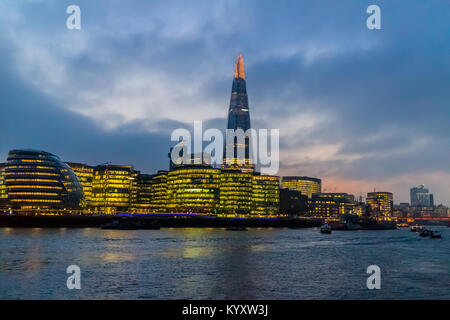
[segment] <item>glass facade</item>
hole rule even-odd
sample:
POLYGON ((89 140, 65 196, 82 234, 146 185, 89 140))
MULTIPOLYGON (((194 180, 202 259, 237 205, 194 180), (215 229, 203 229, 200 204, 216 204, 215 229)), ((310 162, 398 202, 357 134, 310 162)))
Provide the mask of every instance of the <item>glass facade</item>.
POLYGON ((430 207, 434 206, 433 194, 430 194, 428 189, 423 185, 419 185, 421 186, 411 188, 410 191, 410 196, 411 206, 421 206, 430 207))
MULTIPOLYGON (((235 70, 229 109, 228 118, 227 129, 237 130, 240 129, 244 132, 251 128, 248 98, 246 88, 246 84, 243 57, 240 53, 235 64, 235 70)), ((241 141, 235 137, 226 142, 225 141, 223 168, 226 169, 235 169, 252 172, 254 171, 254 165, 250 155, 250 149, 251 147, 250 140, 247 136, 241 141), (232 151, 233 156, 227 156, 227 147, 232 151), (241 150, 242 154, 238 151, 241 150)))
POLYGON ((193 166, 185 166, 169 172, 167 176, 167 211, 175 213, 214 213, 226 215, 274 215, 279 213, 279 177, 275 176, 260 175, 244 171, 232 170, 221 170, 206 166, 191 165, 193 166))
POLYGON ((323 218, 333 218, 337 219, 341 215, 350 213, 357 214, 355 210, 355 203, 351 201, 352 197, 345 193, 324 193, 322 194, 313 194, 311 198, 308 201, 309 215, 314 217, 323 218))
POLYGON ((254 174, 252 178, 252 215, 275 215, 279 213, 279 208, 280 198, 279 191, 280 187, 279 182, 279 176, 258 175, 254 174))
POLYGON ((243 172, 236 170, 223 170, 221 174, 220 183, 220 194, 219 213, 226 214, 250 214, 252 207, 252 174, 248 172, 243 172))
POLYGON ((169 172, 167 178, 167 208, 168 212, 193 213, 214 213, 219 199, 220 170, 205 166, 184 166, 169 172))
POLYGON ((386 216, 388 217, 392 216, 393 208, 393 194, 389 192, 371 192, 367 194, 366 202, 371 208, 373 214, 378 215, 386 216))
POLYGON ((92 188, 92 205, 95 213, 110 214, 114 214, 122 212, 130 212, 133 201, 133 190, 135 187, 137 175, 132 166, 112 165, 101 165, 94 168, 94 174, 92 188))
POLYGON ((153 175, 143 174, 137 174, 136 193, 135 191, 136 196, 133 200, 133 212, 138 213, 144 213, 151 212, 152 202, 152 193, 153 179, 153 175))
POLYGON ((69 162, 65 162, 69 165, 76 175, 82 186, 84 196, 80 204, 82 208, 88 208, 92 207, 92 188, 94 173, 94 167, 89 166, 85 164, 69 162))
POLYGON ((321 193, 321 179, 303 176, 286 176, 282 178, 281 185, 283 189, 287 189, 294 190, 298 191, 307 196, 311 198, 313 194, 321 193))
POLYGON ((153 175, 152 179, 152 183, 151 206, 152 212, 167 212, 167 206, 166 208, 168 196, 167 191, 167 185, 168 171, 160 170, 157 174, 153 175))
POLYGON ((82 187, 77 177, 71 168, 56 156, 48 152, 35 150, 13 150, 9 152, 7 162, 4 166, 4 179, 8 196, 8 201, 12 208, 17 209, 26 210, 65 209, 74 209, 78 208, 82 199, 83 195, 82 187))

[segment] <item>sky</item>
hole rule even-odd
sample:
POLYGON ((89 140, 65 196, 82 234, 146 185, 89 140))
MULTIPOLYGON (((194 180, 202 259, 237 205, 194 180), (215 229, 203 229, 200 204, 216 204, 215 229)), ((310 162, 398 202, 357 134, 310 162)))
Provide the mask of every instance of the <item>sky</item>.
POLYGON ((364 196, 373 190, 394 192, 394 202, 409 202, 409 188, 424 183, 434 194, 435 202, 450 205, 450 4, 449 0, 405 1, 345 0, 341 1, 193 0, 188 1, 42 0, 0 0, 0 161, 6 161, 8 150, 24 148, 42 149, 58 155, 62 160, 96 165, 102 163, 133 164, 137 170, 148 173, 167 168, 171 132, 178 128, 192 128, 194 120, 202 120, 205 127, 225 129, 236 56, 241 52, 244 57, 252 127, 257 128, 280 129, 280 175, 302 175, 322 178, 324 192, 345 192, 364 196), (66 8, 73 3, 81 7, 81 30, 68 30, 66 8), (381 30, 368 30, 366 8, 373 3, 381 7, 381 30))

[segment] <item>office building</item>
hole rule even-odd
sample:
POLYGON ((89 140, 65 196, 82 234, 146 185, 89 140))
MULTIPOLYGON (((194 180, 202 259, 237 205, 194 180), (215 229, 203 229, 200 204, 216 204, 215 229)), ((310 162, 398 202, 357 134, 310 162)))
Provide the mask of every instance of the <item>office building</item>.
POLYGON ((217 205, 219 201, 220 169, 216 169, 205 165, 186 165, 181 167, 176 168, 168 173, 167 178, 167 211, 179 213, 215 213, 217 209, 217 205))
POLYGON ((372 215, 383 216, 389 217, 392 216, 393 210, 393 194, 389 192, 371 192, 367 194, 366 202, 370 207, 372 215))
POLYGON ((411 188, 410 191, 410 196, 411 206, 421 206, 430 207, 434 206, 434 201, 433 194, 430 194, 428 189, 423 185, 419 185, 421 186, 411 188))
POLYGON ((288 215, 292 217, 305 216, 308 212, 308 197, 300 192, 295 190, 280 188, 280 213, 288 215))
POLYGON ((349 203, 354 203, 355 201, 355 196, 351 194, 345 193, 320 193, 320 197, 323 198, 342 198, 346 199, 349 203))
POLYGON ((252 173, 248 172, 242 172, 238 170, 222 170, 220 180, 220 196, 219 213, 224 214, 242 214, 240 215, 250 214, 252 207, 252 173))
POLYGON ((308 198, 311 198, 313 194, 321 193, 321 186, 322 182, 321 179, 303 176, 286 176, 282 177, 281 188, 286 189, 295 190, 300 192, 304 195, 308 196, 308 198))
POLYGON ((153 181, 154 175, 144 174, 138 173, 137 177, 137 181, 135 185, 135 189, 132 195, 132 213, 145 213, 152 212, 152 195, 153 181))
POLYGON ((134 170, 133 166, 121 165, 111 165, 100 165, 95 167, 92 188, 92 205, 95 213, 114 214, 124 212, 130 212, 133 202, 133 190, 136 184, 137 173, 134 170))
POLYGON ((69 165, 76 175, 82 186, 84 196, 80 204, 80 206, 84 208, 88 208, 92 206, 92 188, 94 173, 94 167, 86 165, 86 164, 70 162, 66 162, 67 165, 69 165))
POLYGON ((167 212, 167 199, 168 201, 167 192, 167 185, 168 171, 164 170, 160 170, 156 174, 152 175, 152 183, 151 204, 151 208, 152 212, 157 212, 162 213, 167 212))
POLYGON ((279 205, 280 201, 279 189, 280 191, 279 176, 274 176, 264 175, 255 173, 252 177, 252 204, 251 215, 275 215, 279 213, 280 207, 279 205))
POLYGON ((349 200, 351 199, 348 194, 340 193, 320 193, 318 194, 313 194, 311 198, 308 201, 309 211, 309 215, 314 217, 325 218, 332 218, 337 219, 340 215, 349 214, 359 214, 355 209, 355 203, 349 200))

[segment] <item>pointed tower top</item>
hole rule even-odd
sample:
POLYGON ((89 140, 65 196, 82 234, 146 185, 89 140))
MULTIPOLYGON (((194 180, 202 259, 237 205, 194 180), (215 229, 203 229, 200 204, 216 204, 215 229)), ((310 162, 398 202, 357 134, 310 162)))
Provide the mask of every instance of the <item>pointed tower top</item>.
POLYGON ((239 54, 236 61, 235 66, 235 73, 234 77, 236 78, 240 78, 245 80, 245 75, 244 66, 243 55, 241 54, 239 54))

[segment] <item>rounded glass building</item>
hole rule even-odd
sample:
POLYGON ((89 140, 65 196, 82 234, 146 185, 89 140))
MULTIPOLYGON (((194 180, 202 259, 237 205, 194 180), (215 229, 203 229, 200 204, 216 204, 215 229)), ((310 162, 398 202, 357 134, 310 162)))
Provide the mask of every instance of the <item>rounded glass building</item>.
POLYGON ((82 187, 77 177, 71 168, 63 162, 55 155, 44 151, 32 150, 10 150, 4 169, 4 176, 9 202, 12 208, 27 209, 74 209, 78 208, 83 195, 82 187))

